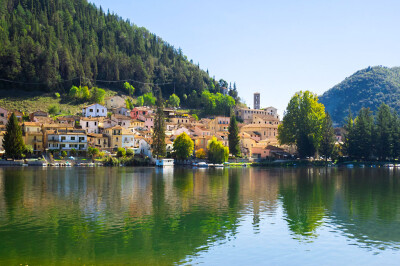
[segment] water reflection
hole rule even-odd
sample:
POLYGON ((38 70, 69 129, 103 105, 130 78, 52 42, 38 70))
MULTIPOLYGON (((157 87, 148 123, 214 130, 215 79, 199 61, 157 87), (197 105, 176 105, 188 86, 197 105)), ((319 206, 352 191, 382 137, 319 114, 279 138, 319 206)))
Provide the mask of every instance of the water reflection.
POLYGON ((252 233, 263 238, 263 220, 276 217, 282 225, 287 225, 288 232, 282 231, 280 238, 289 233, 296 242, 313 242, 322 237, 320 231, 327 228, 354 240, 361 247, 384 248, 389 247, 394 248, 400 243, 399 220, 400 194, 399 171, 390 172, 384 169, 358 169, 348 170, 334 169, 212 169, 200 171, 189 169, 113 168, 73 168, 67 169, 15 168, 0 168, 0 264, 120 264, 124 263, 139 264, 169 264, 184 262, 186 258, 228 242, 246 229, 243 225, 244 220, 251 218, 252 233))

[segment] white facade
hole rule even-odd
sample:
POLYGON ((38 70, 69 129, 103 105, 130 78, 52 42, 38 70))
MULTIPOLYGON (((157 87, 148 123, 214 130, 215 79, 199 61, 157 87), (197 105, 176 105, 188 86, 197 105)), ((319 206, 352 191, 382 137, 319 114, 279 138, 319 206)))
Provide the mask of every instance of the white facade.
POLYGON ((99 104, 92 104, 82 109, 82 116, 87 117, 106 117, 107 115, 107 108, 99 104))
POLYGON ((71 132, 55 132, 57 133, 49 134, 47 137, 47 149, 52 150, 59 150, 57 149, 63 150, 70 151, 68 150, 74 149, 78 151, 86 151, 87 149, 87 136, 86 134, 78 133, 75 134, 71 132))
POLYGON ((135 146, 135 142, 134 135, 132 134, 122 134, 122 148, 131 148, 135 146))
POLYGON ((145 156, 146 156, 152 159, 152 155, 151 146, 146 140, 142 139, 140 139, 139 142, 139 149, 136 150, 137 154, 139 154, 145 156))
POLYGON ((97 134, 100 133, 99 128, 99 124, 100 122, 96 120, 91 120, 81 119, 80 122, 81 128, 87 131, 87 133, 93 133, 97 134))

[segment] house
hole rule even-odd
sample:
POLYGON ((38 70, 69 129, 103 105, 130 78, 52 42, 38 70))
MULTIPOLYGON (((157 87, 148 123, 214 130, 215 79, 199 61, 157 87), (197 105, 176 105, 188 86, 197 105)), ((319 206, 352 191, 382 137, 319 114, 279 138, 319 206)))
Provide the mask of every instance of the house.
POLYGON ((200 149, 207 150, 208 143, 212 138, 212 136, 194 136, 196 137, 192 137, 192 139, 194 142, 194 149, 196 150, 200 149))
POLYGON ((212 135, 210 130, 204 127, 199 127, 197 126, 192 129, 193 130, 193 134, 199 136, 210 136, 212 135))
POLYGON ((113 114, 117 114, 125 116, 130 116, 130 110, 123 106, 122 107, 114 108, 113 107, 112 112, 113 114))
POLYGON ((31 122, 39 122, 38 119, 39 118, 48 118, 49 116, 49 114, 48 113, 44 111, 39 110, 29 114, 29 118, 31 122))
POLYGON ((267 107, 269 108, 261 109, 239 108, 235 109, 235 114, 238 118, 246 123, 251 123, 254 115, 257 115, 265 117, 268 119, 280 120, 278 115, 277 113, 277 109, 273 107, 267 107))
POLYGON ((145 120, 144 119, 145 127, 147 127, 148 129, 152 129, 154 126, 154 116, 152 115, 148 115, 144 116, 145 120))
POLYGON ((131 123, 131 118, 128 116, 123 115, 119 114, 113 114, 112 113, 111 120, 118 125, 122 126, 123 128, 128 129, 130 127, 131 123))
POLYGON ((24 122, 22 126, 23 136, 24 141, 25 145, 28 145, 32 146, 34 155, 35 154, 41 154, 44 150, 44 133, 43 135, 41 124, 37 122, 24 122))
POLYGON ((105 129, 104 133, 110 138, 109 147, 113 149, 116 149, 120 147, 125 148, 132 148, 135 146, 134 135, 133 133, 126 129, 118 125, 113 127, 105 129))
POLYGON ((56 119, 56 123, 60 124, 64 124, 74 126, 78 122, 76 121, 80 121, 81 117, 79 116, 75 116, 69 115, 71 116, 65 116, 57 117, 56 119))
POLYGON ((133 119, 138 119, 142 121, 146 120, 144 118, 145 114, 146 115, 153 113, 152 109, 151 109, 147 107, 134 107, 130 112, 130 117, 133 119))
POLYGON ((152 151, 151 147, 152 141, 151 139, 147 139, 141 138, 139 141, 138 145, 139 145, 138 149, 136 150, 137 154, 139 154, 145 157, 148 157, 152 159, 152 151))
POLYGON ((6 125, 8 120, 9 112, 7 109, 0 107, 0 125, 6 125))
POLYGON ((183 126, 181 126, 176 129, 172 130, 172 135, 178 136, 179 135, 183 133, 184 132, 188 135, 190 136, 192 134, 191 129, 190 131, 187 127, 183 126))
POLYGON ((126 102, 124 97, 116 95, 116 96, 109 97, 105 99, 105 107, 109 109, 117 108, 123 106, 125 106, 126 102))
POLYGON ((102 117, 81 117, 80 121, 79 123, 82 129, 86 130, 87 133, 93 133, 97 134, 101 132, 100 131, 99 126, 102 121, 103 123, 104 118, 102 117))
POLYGON ((218 116, 211 120, 210 120, 207 126, 207 128, 211 130, 212 134, 216 134, 216 132, 223 131, 228 131, 229 126, 230 122, 230 117, 229 117, 218 116))
POLYGON ((83 108, 82 111, 82 116, 87 117, 106 117, 107 115, 107 108, 101 105, 96 103, 97 104, 92 104, 83 108))
POLYGON ((254 135, 256 131, 260 136, 260 140, 269 139, 276 141, 277 141, 278 130, 278 125, 264 124, 248 124, 246 125, 245 125, 240 128, 240 132, 245 132, 251 135, 254 135))
POLYGON ((51 133, 60 129, 67 130, 73 130, 74 128, 73 126, 65 124, 42 124, 43 139, 44 141, 43 146, 45 150, 48 145, 47 141, 48 137, 47 138, 48 133, 51 133))
POLYGON ((87 135, 88 141, 88 146, 97 148, 100 150, 107 150, 109 147, 109 136, 108 136, 105 134, 88 133, 87 135))
POLYGON ((184 114, 182 115, 178 115, 172 116, 166 120, 169 122, 169 123, 177 125, 184 124, 189 124, 191 121, 191 116, 187 115, 188 114, 184 114))
POLYGON ((4 135, 6 132, 6 126, 4 125, 0 125, 0 151, 1 151, 5 150, 3 148, 3 143, 4 135))
POLYGON ((47 145, 46 150, 57 150, 66 151, 69 153, 73 149, 79 152, 86 152, 87 148, 87 136, 85 130, 77 129, 57 129, 47 133, 47 145))

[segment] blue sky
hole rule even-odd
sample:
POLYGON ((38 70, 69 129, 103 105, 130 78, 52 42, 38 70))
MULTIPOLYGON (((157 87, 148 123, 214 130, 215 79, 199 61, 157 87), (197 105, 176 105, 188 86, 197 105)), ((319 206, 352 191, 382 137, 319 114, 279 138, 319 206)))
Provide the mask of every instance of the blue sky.
POLYGON ((243 1, 211 0, 145 0, 90 0, 98 6, 115 13, 139 26, 143 26, 176 47, 180 47, 188 58, 200 63, 200 67, 208 70, 216 79, 223 78, 229 82, 236 82, 240 95, 249 106, 253 105, 252 97, 254 92, 261 92, 261 103, 262 107, 273 106, 277 107, 281 115, 293 94, 300 90, 311 90, 319 95, 358 70, 369 66, 382 65, 390 67, 399 65, 400 59, 400 1, 381 0, 377 1, 362 0, 277 0, 273 1, 265 0, 243 1))

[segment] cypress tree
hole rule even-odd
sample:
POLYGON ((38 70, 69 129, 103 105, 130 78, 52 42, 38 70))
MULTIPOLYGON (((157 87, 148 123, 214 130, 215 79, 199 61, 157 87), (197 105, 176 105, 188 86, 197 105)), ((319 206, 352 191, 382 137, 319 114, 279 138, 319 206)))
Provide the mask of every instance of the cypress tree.
POLYGON ((153 142, 153 153, 157 158, 160 157, 165 157, 166 155, 165 132, 166 128, 165 123, 163 108, 163 101, 161 95, 161 91, 157 99, 157 104, 156 102, 157 107, 156 114, 154 120, 153 142))
POLYGON ((6 132, 4 136, 3 143, 3 147, 5 151, 6 157, 14 159, 18 159, 22 157, 25 147, 24 142, 22 138, 22 132, 21 128, 18 123, 18 121, 14 113, 13 112, 6 126, 6 132))
POLYGON ((230 118, 230 123, 229 127, 228 132, 229 149, 232 155, 238 157, 236 156, 240 156, 241 152, 240 151, 240 139, 239 132, 235 115, 233 113, 230 118))

